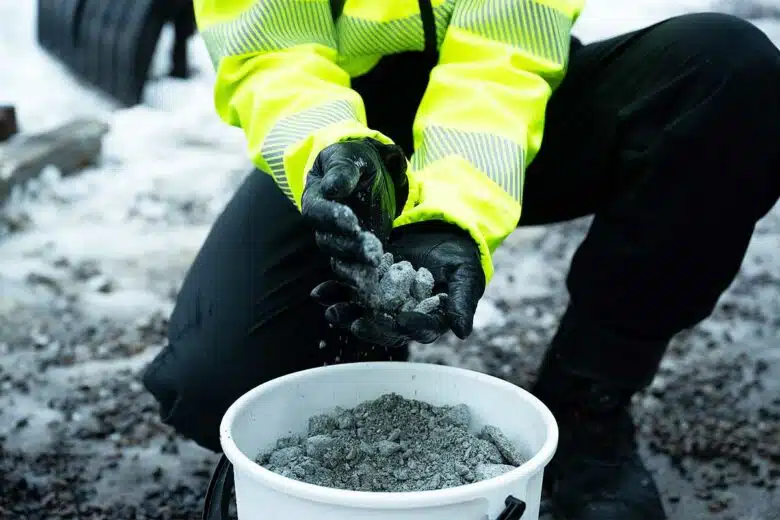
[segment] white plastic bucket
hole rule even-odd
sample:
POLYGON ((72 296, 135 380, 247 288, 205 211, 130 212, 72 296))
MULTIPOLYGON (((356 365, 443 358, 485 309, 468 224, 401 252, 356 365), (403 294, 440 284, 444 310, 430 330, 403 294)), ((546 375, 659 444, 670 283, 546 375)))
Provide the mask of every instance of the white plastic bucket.
POLYGON ((287 375, 261 385, 243 395, 227 411, 221 423, 220 438, 225 457, 232 463, 239 520, 516 520, 536 520, 539 516, 543 471, 557 448, 558 428, 551 412, 537 399, 525 390, 497 378, 473 371, 431 364, 396 362, 368 362, 321 367, 287 375), (253 462, 258 453, 273 447, 277 438, 306 431, 309 417, 330 411, 337 406, 347 408, 391 392, 439 406, 464 403, 472 410, 475 429, 487 424, 498 426, 530 459, 519 468, 497 477, 463 486, 433 491, 395 493, 387 492, 358 492, 321 487, 286 478, 253 462), (514 497, 517 507, 510 507, 507 497, 514 497))

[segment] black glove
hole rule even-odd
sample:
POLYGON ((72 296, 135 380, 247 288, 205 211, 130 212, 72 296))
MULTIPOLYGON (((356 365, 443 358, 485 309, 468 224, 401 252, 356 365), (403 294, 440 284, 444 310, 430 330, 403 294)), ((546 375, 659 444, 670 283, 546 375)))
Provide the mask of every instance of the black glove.
POLYGON ((388 251, 393 253, 395 261, 407 260, 416 268, 424 267, 430 271, 434 278, 433 294, 446 293, 446 297, 441 298, 441 308, 429 313, 413 312, 401 312, 394 316, 367 309, 356 287, 362 280, 348 278, 355 270, 336 271, 348 281, 328 281, 316 287, 312 293, 313 297, 326 307, 326 320, 337 326, 347 328, 357 337, 371 343, 387 347, 400 346, 412 340, 424 343, 432 343, 448 330, 452 330, 459 338, 464 339, 472 332, 474 315, 477 305, 485 290, 485 279, 477 246, 471 236, 454 225, 439 221, 414 224, 401 227, 394 231, 388 244, 388 251))
POLYGON ((402 149, 395 145, 386 145, 374 139, 364 138, 345 141, 331 145, 321 151, 307 177, 302 197, 302 215, 314 230, 318 246, 334 259, 376 265, 381 260, 382 244, 389 236, 394 220, 400 213, 408 196, 408 182, 406 176, 407 163, 402 149))

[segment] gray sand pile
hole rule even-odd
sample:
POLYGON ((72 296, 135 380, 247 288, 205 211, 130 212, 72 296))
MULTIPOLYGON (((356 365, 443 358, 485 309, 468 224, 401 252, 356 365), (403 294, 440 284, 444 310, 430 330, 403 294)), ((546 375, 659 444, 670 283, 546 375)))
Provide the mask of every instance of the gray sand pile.
POLYGON ((352 409, 337 408, 330 414, 314 416, 309 421, 307 435, 279 439, 274 449, 257 456, 257 462, 266 468, 287 477, 321 486, 361 491, 382 491, 397 492, 434 490, 463 485, 500 475, 522 464, 525 460, 517 448, 495 427, 486 425, 478 435, 471 430, 471 414, 465 405, 437 407, 417 400, 408 400, 397 394, 386 394, 375 400, 362 403, 352 409))

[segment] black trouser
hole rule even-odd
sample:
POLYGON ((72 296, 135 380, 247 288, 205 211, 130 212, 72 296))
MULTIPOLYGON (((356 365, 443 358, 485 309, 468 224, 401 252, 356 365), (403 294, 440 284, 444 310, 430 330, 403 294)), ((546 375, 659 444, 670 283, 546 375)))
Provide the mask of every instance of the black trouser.
MULTIPOLYGON (((552 346, 573 370, 604 380, 642 386, 651 380, 671 336, 707 317, 739 269, 756 221, 772 207, 780 194, 777 145, 780 140, 780 54, 762 33, 744 21, 714 13, 684 16, 602 42, 573 48, 568 75, 549 103, 544 144, 527 174, 525 200, 520 225, 541 225, 596 214, 591 229, 575 255, 567 282, 572 301, 552 346)), ((225 409, 244 391, 276 376, 328 363, 359 360, 404 359, 405 353, 374 350, 342 336, 326 325, 322 310, 309 297, 310 289, 332 275, 300 215, 264 173, 255 172, 245 181, 214 226, 184 281, 170 325, 170 342, 145 374, 145 384, 161 403, 164 420, 205 446, 218 450, 218 424, 225 409)), ((388 58, 373 72, 353 84, 364 96, 370 125, 410 149, 412 120, 433 62, 420 54, 388 58), (402 90, 390 85, 387 76, 399 80, 402 90)))

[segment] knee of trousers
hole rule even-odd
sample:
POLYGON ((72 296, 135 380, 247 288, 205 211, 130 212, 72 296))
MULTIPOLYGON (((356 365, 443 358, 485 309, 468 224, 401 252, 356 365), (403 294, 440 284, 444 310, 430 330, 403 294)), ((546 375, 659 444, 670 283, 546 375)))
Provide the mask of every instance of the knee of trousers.
MULTIPOLYGON (((730 167, 719 170, 731 177, 723 180, 729 183, 733 180, 745 188, 743 192, 763 201, 777 196, 780 185, 780 176, 777 171, 776 139, 780 132, 780 50, 759 28, 744 19, 721 13, 694 13, 672 18, 660 24, 656 35, 660 51, 671 60, 686 63, 686 68, 693 74, 700 106, 706 106, 707 117, 699 119, 700 131, 708 134, 717 142, 726 144, 721 152, 750 159, 745 168, 730 167)), ((712 182, 714 172, 701 171, 712 182)))
MULTIPOLYGON (((158 403, 161 421, 173 428, 181 435, 212 451, 221 452, 219 440, 218 428, 225 405, 215 406, 202 398, 213 394, 207 390, 208 383, 200 378, 201 374, 194 373, 193 367, 187 365, 189 360, 181 358, 178 346, 170 346, 165 347, 145 369, 142 374, 143 385, 158 403)), ((213 383, 213 386, 218 388, 219 384, 213 383)))
POLYGON ((674 18, 663 24, 663 44, 671 54, 682 58, 689 63, 701 82, 721 91, 722 95, 711 106, 730 119, 730 123, 738 126, 727 130, 731 132, 780 131, 780 50, 759 28, 744 19, 721 13, 695 13, 674 18), (747 126, 739 128, 743 123, 747 126))
MULTIPOLYGON (((766 110, 780 110, 778 103, 780 80, 780 51, 762 31, 749 21, 731 15, 719 13, 694 13, 673 18, 662 24, 664 44, 670 54, 685 56, 698 71, 719 82, 728 81, 733 88, 739 89, 744 96, 743 102, 746 107, 763 104, 766 110)), ((776 119, 778 114, 772 112, 772 116, 776 119)))
POLYGON ((265 350, 259 345, 250 345, 236 324, 221 319, 217 320, 209 319, 197 298, 193 298, 191 294, 181 294, 171 316, 167 335, 168 343, 142 372, 142 381, 145 387, 158 403, 161 420, 181 435, 212 451, 221 451, 218 428, 223 415, 230 404, 248 388, 263 381, 265 377, 263 373, 268 370, 265 350), (253 370, 258 374, 253 377, 253 370))

